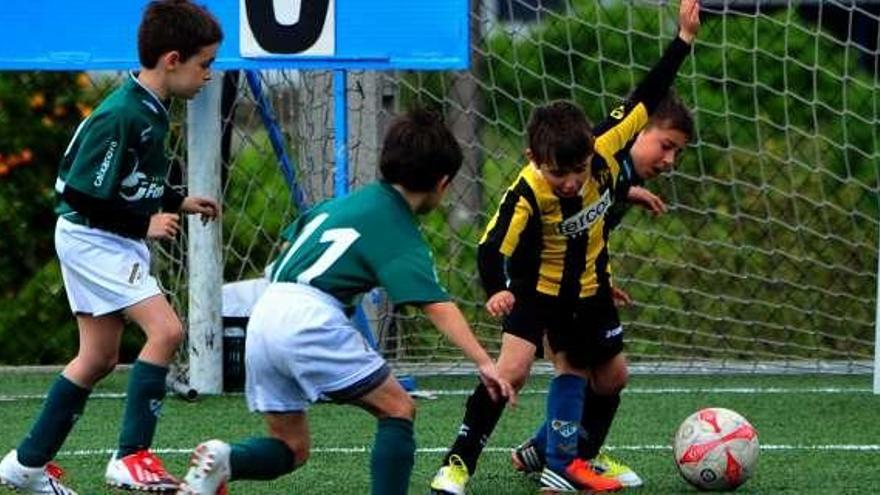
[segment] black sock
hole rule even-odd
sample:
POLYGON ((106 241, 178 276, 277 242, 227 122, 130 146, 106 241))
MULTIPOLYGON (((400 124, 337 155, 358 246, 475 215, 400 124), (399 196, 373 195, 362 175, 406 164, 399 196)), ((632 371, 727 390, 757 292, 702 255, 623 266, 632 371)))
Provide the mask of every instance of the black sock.
POLYGON ((481 381, 467 401, 465 415, 455 442, 443 461, 443 465, 447 464, 451 455, 458 455, 467 466, 469 474, 474 475, 478 459, 489 438, 504 410, 506 399, 502 399, 495 403, 491 398, 485 386, 481 381))
POLYGON ((406 495, 414 462, 415 444, 412 420, 400 418, 385 418, 379 420, 370 461, 371 475, 371 495, 406 495))
POLYGON ((128 382, 124 413, 117 454, 117 458, 121 458, 141 450, 149 449, 152 444, 161 410, 166 393, 166 377, 168 373, 168 367, 147 362, 138 359, 132 368, 128 382))
POLYGON ((59 374, 49 391, 41 412, 25 439, 20 443, 17 449, 19 462, 28 467, 40 467, 44 465, 55 456, 77 420, 83 413, 85 405, 91 390, 83 388, 63 376, 59 374))
POLYGON ((581 459, 592 459, 597 456, 601 447, 604 443, 620 403, 620 393, 609 395, 600 395, 593 391, 589 382, 585 388, 585 398, 581 424, 584 432, 578 444, 578 454, 581 459))
POLYGON ((268 437, 252 438, 231 445, 230 458, 230 479, 265 480, 272 480, 291 472, 296 468, 295 455, 284 442, 276 438, 268 437))

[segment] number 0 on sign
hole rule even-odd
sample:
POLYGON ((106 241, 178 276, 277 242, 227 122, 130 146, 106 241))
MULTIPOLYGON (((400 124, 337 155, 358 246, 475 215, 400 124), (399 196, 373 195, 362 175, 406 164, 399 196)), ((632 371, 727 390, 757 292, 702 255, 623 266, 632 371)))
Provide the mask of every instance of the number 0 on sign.
POLYGON ((335 55, 335 0, 239 0, 240 4, 239 30, 240 42, 240 55, 244 58, 277 58, 311 56, 320 57, 331 57, 335 55))

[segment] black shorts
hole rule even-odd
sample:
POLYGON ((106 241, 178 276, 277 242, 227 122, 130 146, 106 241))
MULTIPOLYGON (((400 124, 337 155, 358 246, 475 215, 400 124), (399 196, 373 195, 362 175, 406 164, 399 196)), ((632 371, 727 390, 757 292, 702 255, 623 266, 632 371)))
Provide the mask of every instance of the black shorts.
POLYGON ((542 340, 545 330, 551 349, 555 352, 566 352, 568 360, 573 367, 586 369, 606 362, 623 351, 623 329, 620 323, 618 313, 609 291, 600 291, 598 294, 572 302, 564 301, 557 297, 540 294, 534 294, 526 296, 518 295, 512 311, 503 319, 503 331, 533 343, 537 348, 536 354, 540 356, 543 352, 542 340))

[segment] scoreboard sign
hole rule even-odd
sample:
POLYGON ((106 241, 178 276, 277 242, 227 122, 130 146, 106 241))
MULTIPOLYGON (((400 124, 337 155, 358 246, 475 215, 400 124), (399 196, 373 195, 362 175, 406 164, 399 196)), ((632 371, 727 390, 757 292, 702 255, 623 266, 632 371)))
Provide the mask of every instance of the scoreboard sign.
POLYGON ((334 0, 290 0, 284 1, 262 0, 240 0, 239 16, 240 22, 239 39, 242 57, 272 58, 281 57, 320 56, 331 57, 335 54, 334 49, 335 35, 334 0))
MULTIPOLYGON (((215 67, 221 70, 290 68, 311 69, 464 69, 469 63, 468 0, 194 0, 204 5, 220 19, 225 35, 215 67)), ((6 43, 0 43, 0 70, 69 70, 132 69, 138 67, 136 44, 137 28, 146 0, 41 0, 4 2, 0 25, 6 43)))

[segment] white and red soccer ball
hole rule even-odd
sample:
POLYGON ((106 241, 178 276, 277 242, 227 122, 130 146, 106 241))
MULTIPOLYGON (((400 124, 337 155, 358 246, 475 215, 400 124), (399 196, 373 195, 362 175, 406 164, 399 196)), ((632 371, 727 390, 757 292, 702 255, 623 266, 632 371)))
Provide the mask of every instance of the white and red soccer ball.
POLYGON ((759 449, 757 432, 751 424, 741 415, 731 410, 722 408, 707 408, 698 411, 684 420, 676 433, 673 444, 675 460, 681 474, 689 483, 702 490, 721 491, 732 490, 744 483, 753 475, 756 465, 759 449))

